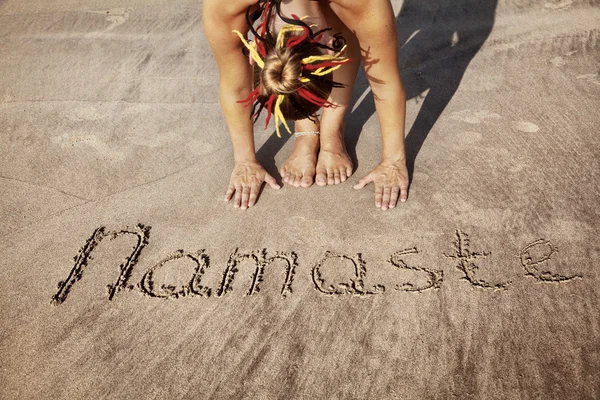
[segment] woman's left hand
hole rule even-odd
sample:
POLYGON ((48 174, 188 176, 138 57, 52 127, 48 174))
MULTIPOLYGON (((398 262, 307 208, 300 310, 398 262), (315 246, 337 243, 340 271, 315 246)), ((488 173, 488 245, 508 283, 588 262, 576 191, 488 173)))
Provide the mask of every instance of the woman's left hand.
POLYGON ((405 161, 388 161, 384 160, 374 169, 367 175, 359 180, 353 189, 360 189, 372 182, 375 184, 375 203, 376 207, 385 210, 396 207, 398 199, 402 202, 406 201, 408 193, 408 187, 409 181, 408 176, 408 172, 405 161))

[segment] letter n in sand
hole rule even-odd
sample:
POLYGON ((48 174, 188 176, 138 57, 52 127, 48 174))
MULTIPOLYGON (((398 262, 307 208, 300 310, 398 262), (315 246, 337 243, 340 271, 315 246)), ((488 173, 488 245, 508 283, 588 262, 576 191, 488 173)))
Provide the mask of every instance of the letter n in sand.
POLYGON ((85 244, 80 250, 79 254, 74 259, 75 263, 66 280, 59 282, 57 292, 52 298, 52 303, 56 305, 60 305, 66 300, 71 289, 75 283, 81 279, 86 269, 91 258, 91 254, 100 242, 107 236, 112 240, 125 235, 132 235, 138 238, 129 255, 119 267, 119 275, 115 283, 108 286, 108 297, 111 301, 114 296, 125 288, 128 280, 142 250, 148 242, 151 227, 139 224, 133 229, 126 228, 120 231, 111 231, 107 232, 104 226, 97 228, 87 240, 85 244))

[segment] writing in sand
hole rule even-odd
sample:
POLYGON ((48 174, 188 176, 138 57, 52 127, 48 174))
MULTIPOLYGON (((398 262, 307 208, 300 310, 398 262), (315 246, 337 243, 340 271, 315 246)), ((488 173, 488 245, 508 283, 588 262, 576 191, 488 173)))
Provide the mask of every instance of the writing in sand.
MULTIPOLYGON (((133 271, 143 250, 149 243, 151 227, 139 224, 135 228, 111 231, 103 227, 96 228, 74 259, 74 264, 66 279, 58 283, 58 290, 52 298, 52 304, 59 305, 66 301, 73 286, 82 279, 94 252, 99 243, 107 238, 111 240, 127 236, 134 238, 134 246, 118 268, 116 280, 107 286, 108 301, 114 299, 120 292, 137 291, 151 298, 175 299, 188 296, 207 297, 222 297, 232 290, 240 263, 250 262, 254 266, 246 296, 255 296, 259 291, 267 268, 283 263, 284 277, 280 292, 282 298, 291 295, 294 279, 298 269, 298 254, 294 252, 271 252, 266 249, 242 252, 237 249, 230 255, 218 287, 214 290, 201 282, 211 262, 204 249, 193 253, 178 250, 168 255, 145 271, 137 285, 130 282, 133 271), (181 259, 192 262, 193 268, 188 281, 182 284, 157 283, 155 276, 159 271, 168 269, 173 262, 181 259)), ((336 296, 352 295, 359 296, 381 295, 389 291, 382 283, 367 288, 364 283, 367 271, 366 264, 360 253, 349 255, 326 251, 312 267, 310 275, 316 291, 325 295, 336 296), (328 282, 323 273, 329 268, 333 268, 341 262, 347 264, 352 272, 344 282, 328 282)), ((491 253, 472 251, 468 233, 456 230, 450 253, 443 253, 444 257, 453 263, 463 279, 471 286, 485 290, 507 290, 513 282, 490 283, 479 277, 480 260, 488 257, 491 253)), ((565 275, 551 270, 549 261, 557 255, 557 249, 549 240, 539 239, 525 245, 517 255, 525 276, 542 283, 559 283, 581 279, 582 275, 565 275)), ((421 292, 440 289, 444 279, 444 271, 418 266, 412 263, 411 257, 419 253, 417 246, 393 252, 387 260, 396 270, 411 271, 421 276, 418 284, 409 282, 395 285, 392 290, 406 292, 421 292)))

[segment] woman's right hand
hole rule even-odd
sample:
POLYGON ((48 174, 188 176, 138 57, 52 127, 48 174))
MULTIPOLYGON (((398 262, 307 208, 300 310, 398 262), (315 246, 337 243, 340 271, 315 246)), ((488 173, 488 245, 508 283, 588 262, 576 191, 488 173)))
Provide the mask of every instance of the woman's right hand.
POLYGON ((256 161, 247 161, 245 162, 236 162, 232 173, 229 185, 225 198, 227 202, 234 198, 234 207, 244 209, 252 207, 255 203, 264 181, 273 189, 280 189, 280 187, 275 179, 256 161))

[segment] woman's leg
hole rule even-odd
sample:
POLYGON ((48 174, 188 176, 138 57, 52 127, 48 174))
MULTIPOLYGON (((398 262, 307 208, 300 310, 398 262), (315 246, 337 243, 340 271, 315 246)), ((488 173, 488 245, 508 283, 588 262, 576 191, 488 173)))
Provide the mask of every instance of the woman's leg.
POLYGON ((353 172, 352 162, 345 148, 344 137, 345 118, 351 98, 354 83, 360 62, 360 47, 355 35, 349 30, 330 8, 326 2, 320 2, 323 12, 326 17, 328 25, 332 27, 334 33, 341 32, 346 40, 348 56, 353 60, 334 72, 333 77, 334 81, 344 84, 345 88, 334 88, 328 100, 339 107, 324 109, 322 113, 321 124, 320 150, 316 170, 316 183, 320 186, 338 184, 345 181, 353 172))

